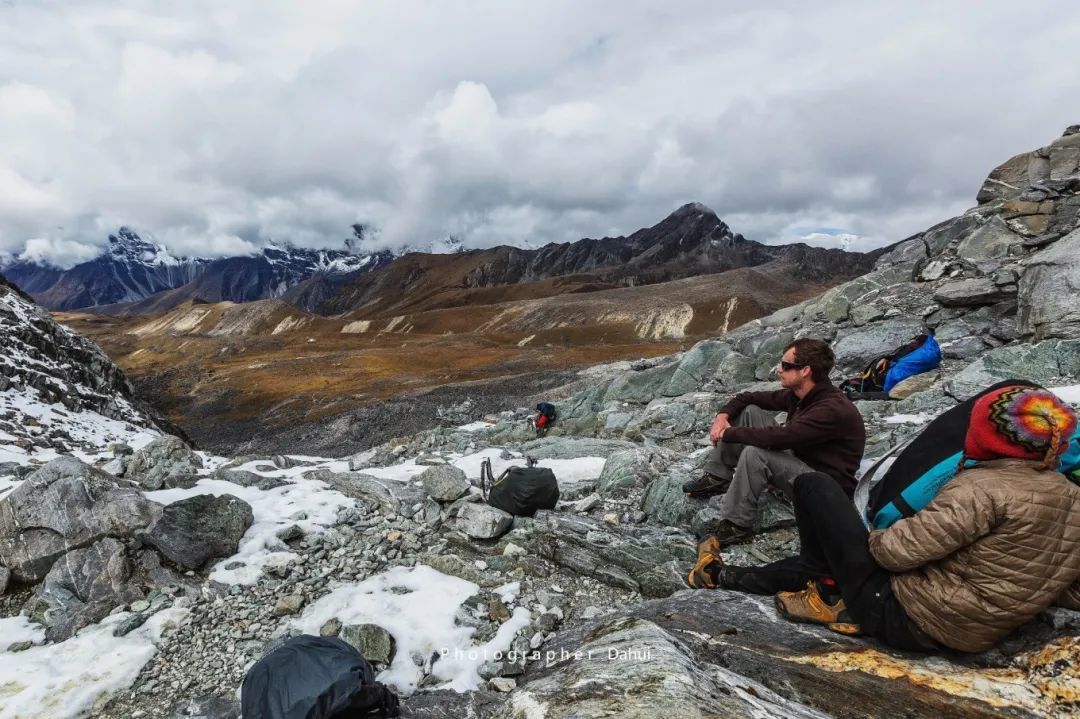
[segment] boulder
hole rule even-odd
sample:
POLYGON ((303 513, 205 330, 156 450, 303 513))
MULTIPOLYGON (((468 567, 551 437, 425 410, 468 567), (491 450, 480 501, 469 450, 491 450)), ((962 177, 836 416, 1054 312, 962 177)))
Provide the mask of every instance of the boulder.
POLYGON ((106 537, 127 538, 150 524, 160 515, 161 505, 148 500, 129 482, 117 479, 68 455, 52 461, 30 474, 21 484, 0 500, 0 565, 8 568, 19 582, 36 582, 44 578, 55 560, 70 550, 88 546, 106 537))
POLYGON ((178 437, 167 435, 153 441, 132 455, 126 469, 125 476, 137 482, 146 490, 156 490, 164 488, 190 488, 198 481, 197 472, 203 465, 202 459, 178 437))
POLYGON ((898 383, 890 390, 889 395, 890 399, 898 400, 907 398, 916 393, 926 391, 937 382, 941 380, 941 373, 938 371, 930 371, 909 377, 898 383))
POLYGON ((498 718, 528 719, 530 707, 544 707, 544 717, 698 717, 843 716, 852 719, 875 719, 900 713, 913 717, 1064 716, 1072 711, 1069 692, 1050 676, 1066 677, 1071 637, 1058 638, 1048 625, 1034 621, 1020 631, 1010 652, 992 652, 974 657, 948 655, 932 659, 885 648, 875 642, 842 636, 823 627, 787 622, 777 614, 771 598, 720 590, 686 590, 561 630, 543 646, 545 655, 554 659, 530 663, 498 718))
POLYGON ((658 528, 643 526, 614 526, 590 517, 564 515, 553 512, 542 511, 522 528, 522 540, 530 551, 573 572, 594 578, 610 585, 639 592, 649 597, 664 596, 685 586, 686 568, 696 555, 696 546, 688 534, 672 528, 658 528))
POLYGON ((1025 335, 1032 336, 1037 340, 1049 337, 1060 337, 1073 338, 1080 337, 1080 304, 1076 299, 1080 286, 1080 229, 1077 229, 1047 248, 1036 253, 1026 261, 1027 268, 1019 284, 1020 331, 1025 335))
POLYGON ((244 470, 220 468, 213 473, 213 478, 218 480, 225 481, 244 487, 255 487, 261 490, 271 490, 285 485, 289 483, 282 478, 263 476, 254 472, 244 470))
POLYGON ((1021 378, 1051 386, 1065 382, 1073 385, 1080 374, 1080 340, 1047 340, 1034 345, 1015 345, 989 350, 945 382, 945 391, 959 402, 969 398, 989 386, 1004 379, 1021 378))
POLYGON ((664 389, 670 382, 677 366, 675 361, 670 362, 638 371, 626 372, 616 377, 611 383, 603 398, 603 402, 616 401, 623 401, 640 404, 644 404, 656 397, 661 395, 664 389))
POLYGON ((346 625, 341 629, 340 638, 355 648, 364 658, 373 663, 388 666, 392 661, 395 655, 395 642, 392 636, 383 628, 375 624, 368 623, 357 625, 346 625))
POLYGON ((670 461, 669 457, 664 453, 650 449, 632 449, 613 453, 606 461, 597 484, 597 493, 603 498, 624 498, 648 485, 650 481, 661 473, 670 461))
POLYGON ((141 537, 145 543, 157 549, 166 559, 187 570, 201 569, 211 559, 231 556, 236 553, 240 540, 253 522, 253 514, 250 505, 233 495, 197 495, 166 506, 160 517, 141 537))
POLYGON ((303 478, 326 482, 331 488, 353 499, 369 502, 388 512, 403 513, 412 516, 412 507, 418 504, 423 505, 428 499, 422 488, 414 483, 379 478, 359 472, 349 472, 335 473, 322 469, 304 473, 303 478))
POLYGON ((967 235, 958 245, 956 251, 960 258, 973 261, 1004 258, 1022 251, 1022 244, 1023 238, 1012 231, 1000 217, 995 216, 967 235))
POLYGON ((117 607, 142 598, 143 592, 131 583, 132 569, 122 544, 114 538, 105 538, 88 547, 70 551, 55 562, 30 603, 30 614, 46 626, 46 638, 50 641, 62 641, 72 636, 80 629, 101 620, 117 607))
POLYGON ((427 495, 438 502, 449 502, 458 499, 470 489, 471 485, 464 472, 460 469, 451 465, 438 465, 429 467, 422 472, 419 478, 427 495))
POLYGON ((486 504, 474 502, 460 503, 454 510, 452 526, 470 537, 477 539, 493 539, 500 536, 510 529, 514 519, 512 515, 504 511, 486 504))
POLYGON ((500 719, 528 719, 527 707, 545 707, 544 719, 600 719, 604 717, 729 717, 736 719, 783 716, 798 719, 817 719, 821 714, 795 701, 787 700, 762 684, 724 669, 722 664, 699 660, 684 638, 647 619, 622 618, 603 622, 573 644, 575 650, 555 654, 559 659, 533 664, 543 669, 526 674, 526 683, 514 691, 511 702, 496 715, 500 719))
POLYGON ((993 304, 1016 295, 1016 287, 1009 285, 998 285, 991 277, 980 277, 947 282, 939 287, 933 296, 934 301, 945 307, 967 307, 993 304))
POLYGON ((836 357, 836 366, 843 371, 863 369, 870 361, 883 354, 889 352, 923 331, 923 324, 920 320, 908 318, 895 318, 881 321, 859 328, 848 328, 840 330, 832 346, 836 357))
POLYGON ((730 344, 715 340, 705 340, 697 344, 684 354, 662 394, 673 397, 700 390, 705 382, 714 376, 721 362, 731 351, 730 344))
POLYGON ((520 450, 523 455, 539 460, 552 459, 571 459, 583 457, 600 457, 607 458, 613 453, 637 447, 634 443, 620 440, 602 439, 596 439, 585 437, 568 437, 561 436, 540 438, 520 444, 520 450))

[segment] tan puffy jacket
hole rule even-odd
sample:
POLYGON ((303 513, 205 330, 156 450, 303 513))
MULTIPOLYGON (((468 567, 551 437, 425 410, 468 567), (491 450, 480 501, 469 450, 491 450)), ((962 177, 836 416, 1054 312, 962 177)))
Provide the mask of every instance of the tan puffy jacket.
POLYGON ((913 516, 870 535, 870 551, 881 566, 894 573, 891 583, 894 592, 911 619, 927 634, 941 644, 960 651, 977 652, 989 649, 995 642, 1053 603, 1080 609, 1080 489, 1058 472, 1038 470, 1038 462, 1010 459, 982 462, 978 467, 961 472, 944 487, 930 504, 913 516))

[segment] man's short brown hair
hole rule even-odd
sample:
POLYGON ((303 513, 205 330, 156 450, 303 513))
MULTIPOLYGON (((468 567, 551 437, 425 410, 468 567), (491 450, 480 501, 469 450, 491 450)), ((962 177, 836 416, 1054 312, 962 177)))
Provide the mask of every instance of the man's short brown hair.
POLYGON ((835 361, 835 356, 830 346, 822 340, 809 338, 800 338, 790 343, 784 350, 794 349, 795 363, 810 367, 812 371, 812 379, 816 382, 827 381, 835 361))

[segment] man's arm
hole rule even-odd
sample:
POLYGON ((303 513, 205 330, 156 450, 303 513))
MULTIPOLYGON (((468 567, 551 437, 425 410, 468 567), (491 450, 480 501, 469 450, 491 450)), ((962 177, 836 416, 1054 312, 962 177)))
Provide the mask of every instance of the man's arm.
POLYGON ((948 556, 989 533, 999 521, 993 500, 971 483, 955 484, 955 480, 943 488, 933 501, 913 516, 900 520, 887 529, 871 532, 869 538, 869 548, 876 561, 885 569, 895 572, 908 571, 948 556))
POLYGON ((1055 600, 1054 605, 1060 607, 1080 611, 1080 579, 1078 579, 1055 600))
POLYGON ((786 411, 790 409, 792 391, 785 389, 774 391, 748 392, 738 393, 720 410, 719 414, 727 414, 730 421, 734 422, 745 407, 752 404, 768 411, 786 411))
MULTIPOLYGON (((794 418, 786 425, 773 427, 731 427, 724 432, 723 438, 725 442, 744 444, 766 449, 784 450, 797 448, 835 439, 836 435, 837 421, 835 412, 827 406, 814 405, 795 414, 794 418)), ((786 405, 779 410, 787 409, 786 405)), ((772 407, 762 407, 767 410, 772 407)))

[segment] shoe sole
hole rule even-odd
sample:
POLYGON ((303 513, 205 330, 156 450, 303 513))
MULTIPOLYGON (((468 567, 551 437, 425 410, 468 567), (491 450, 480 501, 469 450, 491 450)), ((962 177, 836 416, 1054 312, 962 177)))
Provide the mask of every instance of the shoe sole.
POLYGON ((833 620, 823 620, 819 621, 804 617, 796 616, 789 613, 783 605, 778 597, 774 597, 774 604, 778 612, 784 619, 793 623, 798 623, 826 627, 831 629, 831 625, 845 625, 848 623, 840 622, 833 620))

